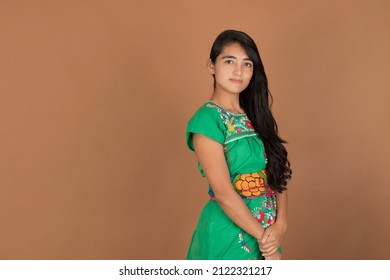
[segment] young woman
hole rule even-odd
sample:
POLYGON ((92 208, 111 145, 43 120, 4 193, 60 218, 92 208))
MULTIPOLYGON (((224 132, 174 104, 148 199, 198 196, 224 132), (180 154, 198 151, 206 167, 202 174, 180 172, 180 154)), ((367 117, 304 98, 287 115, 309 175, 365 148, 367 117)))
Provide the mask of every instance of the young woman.
POLYGON ((199 162, 198 167, 202 176, 206 177, 209 183, 209 191, 210 199, 202 211, 189 248, 187 259, 281 259, 280 243, 287 226, 287 182, 291 177, 291 170, 283 140, 278 135, 278 129, 270 108, 271 97, 263 65, 257 48, 253 40, 242 31, 228 30, 221 33, 216 39, 212 47, 207 67, 214 79, 214 91, 209 101, 199 108, 189 122, 186 131, 187 146, 195 152, 199 162))

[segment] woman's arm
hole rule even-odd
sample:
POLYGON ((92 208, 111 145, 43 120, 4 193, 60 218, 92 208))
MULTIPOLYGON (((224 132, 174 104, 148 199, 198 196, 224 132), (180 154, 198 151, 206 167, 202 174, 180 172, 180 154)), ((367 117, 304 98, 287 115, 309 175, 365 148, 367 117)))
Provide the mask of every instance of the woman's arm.
POLYGON ((287 190, 286 190, 281 193, 277 192, 276 194, 277 200, 277 218, 276 223, 280 224, 282 229, 283 229, 283 233, 286 231, 287 227, 287 207, 288 201, 287 194, 287 190))
POLYGON ((242 199, 234 190, 231 183, 229 173, 224 154, 223 148, 221 144, 201 134, 194 133, 192 137, 196 155, 202 167, 206 177, 212 188, 216 200, 220 206, 229 218, 247 233, 259 240, 263 237, 264 230, 252 214, 242 199))
POLYGON ((287 201, 288 203, 287 194, 287 189, 281 193, 277 192, 276 194, 277 200, 277 218, 275 223, 266 229, 264 235, 262 239, 259 243, 260 249, 265 257, 269 256, 276 252, 276 251, 280 245, 281 240, 287 228, 287 201))

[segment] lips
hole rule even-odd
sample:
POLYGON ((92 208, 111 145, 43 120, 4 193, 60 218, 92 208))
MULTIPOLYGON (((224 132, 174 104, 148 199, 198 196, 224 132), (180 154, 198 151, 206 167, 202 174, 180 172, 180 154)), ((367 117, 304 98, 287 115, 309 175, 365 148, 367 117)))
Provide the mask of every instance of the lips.
POLYGON ((230 81, 237 84, 241 84, 243 81, 239 79, 230 79, 230 81))

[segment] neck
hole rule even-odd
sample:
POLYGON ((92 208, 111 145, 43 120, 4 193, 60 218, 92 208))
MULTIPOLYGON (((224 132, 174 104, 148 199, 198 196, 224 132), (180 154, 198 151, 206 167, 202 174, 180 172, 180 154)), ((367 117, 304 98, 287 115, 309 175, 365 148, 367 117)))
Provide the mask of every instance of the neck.
POLYGON ((235 94, 218 94, 218 92, 214 92, 211 97, 210 99, 229 111, 233 113, 245 113, 243 109, 240 107, 239 100, 239 95, 235 94))

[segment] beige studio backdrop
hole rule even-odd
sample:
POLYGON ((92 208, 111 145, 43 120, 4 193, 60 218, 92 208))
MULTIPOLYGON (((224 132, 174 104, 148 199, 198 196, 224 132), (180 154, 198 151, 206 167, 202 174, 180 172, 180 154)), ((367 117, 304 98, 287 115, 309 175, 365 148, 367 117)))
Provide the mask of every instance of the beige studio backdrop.
POLYGON ((273 111, 278 122, 281 136, 286 139, 293 170, 293 179, 289 186, 289 227, 283 242, 285 259, 390 259, 389 188, 388 172, 390 161, 390 85, 390 40, 388 34, 390 23, 390 3, 384 0, 328 1, 279 1, 245 0, 187 1, 177 0, 155 1, 40 1, 0 1, 0 233, 0 259, 184 259, 200 211, 207 200, 207 182, 198 174, 195 155, 186 148, 184 135, 187 122, 196 109, 209 99, 212 92, 212 80, 206 69, 206 62, 213 39, 224 29, 245 30, 257 43, 265 66, 274 100, 273 111))

